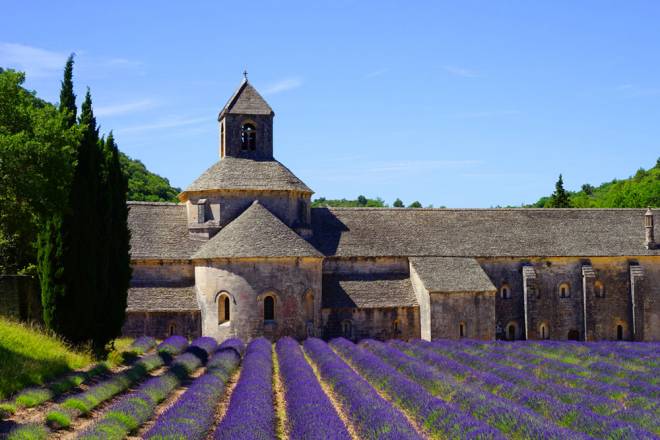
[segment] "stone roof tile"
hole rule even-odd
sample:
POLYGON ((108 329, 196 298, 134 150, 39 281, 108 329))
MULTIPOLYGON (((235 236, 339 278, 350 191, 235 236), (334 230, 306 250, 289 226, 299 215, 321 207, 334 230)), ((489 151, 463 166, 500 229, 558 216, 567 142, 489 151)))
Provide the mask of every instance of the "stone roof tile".
POLYGON ((131 233, 131 259, 188 259, 204 242, 189 239, 187 221, 186 206, 182 204, 147 202, 128 202, 129 210, 128 222, 131 233))
POLYGON ((468 257, 594 256, 629 256, 660 255, 660 249, 648 250, 644 247, 643 209, 414 209, 392 208, 313 208, 312 214, 313 244, 327 256, 445 256, 468 257))
POLYGON ((196 299, 195 286, 135 286, 128 289, 128 299, 127 312, 148 311, 184 311, 199 310, 199 306, 196 299))
POLYGON ((322 256, 316 249, 276 217, 266 208, 256 200, 248 209, 221 230, 198 250, 191 258, 196 259, 225 258, 257 257, 318 257, 322 256))
POLYGON ((251 84, 245 78, 241 83, 220 113, 218 119, 221 119, 226 113, 235 114, 258 115, 269 115, 274 113, 272 109, 265 100, 251 84))
POLYGON ((472 258, 440 257, 415 257, 410 259, 411 264, 419 276, 426 289, 430 292, 478 292, 495 291, 496 289, 487 275, 476 260, 472 258))
POLYGON ((410 307, 418 305, 410 279, 407 274, 367 274, 329 275, 324 274, 322 289, 322 308, 369 308, 392 307, 410 307))
POLYGON ((188 187, 184 192, 204 191, 222 189, 245 190, 272 190, 297 191, 310 193, 314 192, 287 168, 276 160, 257 160, 242 158, 226 157, 209 168, 188 187))

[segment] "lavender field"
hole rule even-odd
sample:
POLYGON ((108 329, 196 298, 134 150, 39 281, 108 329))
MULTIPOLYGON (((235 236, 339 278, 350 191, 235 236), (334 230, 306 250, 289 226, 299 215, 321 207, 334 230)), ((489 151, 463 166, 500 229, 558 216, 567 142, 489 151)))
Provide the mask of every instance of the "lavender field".
POLYGON ((245 345, 235 338, 218 344, 210 338, 200 338, 190 343, 181 337, 173 337, 156 346, 154 341, 142 338, 135 343, 136 362, 119 372, 112 372, 59 394, 27 390, 0 405, 5 435, 13 439, 67 438, 98 439, 144 438, 151 439, 586 439, 660 439, 660 343, 600 342, 596 343, 554 342, 410 341, 387 341, 364 340, 357 344, 341 338, 327 343, 319 339, 309 339, 301 343, 286 337, 273 344, 261 337, 245 345), (19 398, 26 395, 44 395, 35 403, 19 398))

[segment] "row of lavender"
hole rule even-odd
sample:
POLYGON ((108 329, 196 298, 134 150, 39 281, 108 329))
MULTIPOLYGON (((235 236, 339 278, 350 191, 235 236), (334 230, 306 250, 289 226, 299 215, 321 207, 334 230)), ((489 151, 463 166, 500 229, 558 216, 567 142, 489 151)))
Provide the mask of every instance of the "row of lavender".
POLYGON ((210 338, 200 338, 187 347, 178 345, 171 353, 184 353, 173 358, 164 374, 151 378, 109 407, 102 418, 78 437, 120 439, 131 433, 141 432, 144 438, 154 439, 173 438, 204 439, 210 435, 219 440, 238 438, 271 439, 417 439, 421 438, 502 439, 572 438, 651 439, 660 436, 657 366, 659 346, 650 344, 621 344, 614 349, 606 344, 576 345, 557 343, 487 343, 476 341, 363 341, 358 344, 339 338, 328 343, 312 338, 301 344, 290 338, 280 339, 275 346, 263 338, 254 339, 246 349, 239 340, 228 340, 219 346, 210 338), (147 428, 138 429, 154 416, 155 409, 184 381, 189 381, 189 388, 147 428), (245 352, 239 378, 225 411, 218 412, 230 376, 237 368, 245 352), (190 382, 190 376, 205 365, 204 374, 190 382), (281 394, 276 385, 281 380, 281 394))
MULTIPOLYGON (((329 344, 317 339, 308 339, 302 346, 292 339, 284 337, 274 346, 264 339, 256 339, 248 346, 240 378, 229 403, 227 411, 214 433, 215 439, 244 438, 274 439, 283 437, 293 439, 407 439, 430 438, 500 439, 507 438, 534 439, 589 439, 593 438, 640 439, 657 438, 657 399, 651 395, 635 395, 622 406, 621 401, 581 392, 581 388, 535 377, 530 365, 510 366, 519 357, 540 355, 532 353, 539 348, 532 344, 520 345, 520 353, 510 345, 501 347, 497 344, 414 341, 410 343, 399 341, 381 342, 369 340, 357 344, 338 338, 329 344), (278 408, 274 388, 274 374, 279 374, 283 387, 284 408, 278 408), (284 425, 284 432, 278 432, 277 425, 284 425)), ((639 375, 651 372, 640 362, 632 366, 620 367, 639 375)), ((151 430, 146 437, 151 438, 173 437, 166 432, 151 430)), ((192 430, 175 438, 204 438, 192 430)), ((617 367, 617 359, 602 359, 600 361, 617 367)), ((545 358, 550 362, 559 362, 550 351, 545 358)), ((200 406, 213 406, 207 399, 200 406)), ((652 349, 648 351, 649 358, 656 355, 652 349)))

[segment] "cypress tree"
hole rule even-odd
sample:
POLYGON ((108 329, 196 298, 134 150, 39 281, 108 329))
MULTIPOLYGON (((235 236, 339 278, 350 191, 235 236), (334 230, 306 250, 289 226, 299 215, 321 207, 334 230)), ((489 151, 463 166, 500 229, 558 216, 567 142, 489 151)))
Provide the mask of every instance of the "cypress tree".
POLYGON ((46 327, 58 333, 63 333, 62 323, 63 311, 61 311, 64 302, 65 288, 63 277, 64 272, 63 261, 63 248, 61 231, 62 219, 61 214, 55 214, 44 225, 38 236, 37 271, 40 281, 43 318, 46 327))
POLYGON ((81 110, 79 122, 82 127, 82 135, 77 157, 77 164, 71 185, 70 200, 71 209, 64 217, 64 236, 69 240, 65 256, 66 282, 72 302, 68 311, 78 318, 71 320, 72 324, 67 330, 65 336, 75 343, 81 343, 94 339, 98 316, 103 312, 98 309, 98 298, 103 297, 105 285, 99 282, 99 275, 105 271, 98 267, 104 265, 103 240, 103 214, 99 209, 102 203, 100 195, 101 187, 100 182, 103 171, 103 159, 98 130, 92 107, 91 93, 88 88, 81 110))
MULTIPOLYGON (((70 316, 67 309, 69 300, 67 287, 65 279, 65 249, 68 240, 64 236, 64 215, 72 208, 68 205, 61 207, 60 212, 53 214, 51 218, 46 221, 38 235, 37 244, 37 271, 40 282, 44 322, 46 327, 62 335, 68 335, 67 327, 70 316)), ((66 62, 63 79, 61 83, 59 111, 65 114, 64 124, 67 129, 76 125, 76 97, 73 91, 73 54, 71 54, 66 62)))
POLYGON ((64 71, 64 76, 61 85, 59 110, 67 114, 66 123, 66 127, 73 127, 76 123, 77 110, 75 102, 76 98, 73 87, 73 74, 74 54, 72 53, 67 60, 64 71))
POLYGON ((99 283, 104 285, 103 290, 99 288, 96 307, 100 312, 97 322, 93 344, 97 350, 101 350, 109 342, 120 335, 125 316, 125 312, 127 304, 127 293, 131 276, 130 259, 130 232, 128 226, 128 208, 126 202, 126 196, 128 189, 128 181, 121 168, 118 149, 114 141, 114 137, 111 132, 104 143, 104 169, 102 175, 103 179, 101 186, 99 211, 102 216, 102 232, 103 239, 99 242, 102 247, 98 278, 99 283))
POLYGON ((561 174, 560 174, 555 186, 555 192, 551 196, 549 203, 550 207, 555 208, 567 208, 571 207, 570 196, 565 190, 563 184, 563 178, 561 174))

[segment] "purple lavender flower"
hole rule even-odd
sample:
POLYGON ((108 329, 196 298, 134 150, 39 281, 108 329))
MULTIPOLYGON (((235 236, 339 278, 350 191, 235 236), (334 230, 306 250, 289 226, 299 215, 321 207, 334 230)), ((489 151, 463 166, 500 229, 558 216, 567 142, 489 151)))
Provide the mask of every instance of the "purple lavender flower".
POLYGON ((135 430, 144 423, 152 416, 156 406, 166 398, 175 389, 179 386, 184 378, 202 365, 201 359, 191 353, 185 353, 175 358, 168 372, 160 376, 152 377, 141 385, 137 390, 124 396, 120 400, 110 407, 105 416, 82 434, 79 438, 84 439, 122 439, 129 433, 135 430))
POLYGON ((309 338, 304 343, 304 349, 317 366, 321 376, 330 386, 340 401, 346 414, 354 424, 361 438, 368 439, 417 439, 421 438, 403 415, 373 389, 366 380, 361 377, 339 358, 325 342, 315 338, 309 338))
POLYGON ((176 355, 180 353, 187 348, 188 344, 188 340, 181 336, 175 335, 169 337, 158 345, 157 350, 159 353, 163 353, 172 356, 176 355))
POLYGON ((429 392, 453 403, 465 412, 510 436, 517 438, 572 439, 591 438, 585 435, 560 427, 541 418, 523 406, 509 400, 495 396, 467 383, 459 383, 449 374, 445 373, 441 370, 426 364, 386 344, 374 340, 364 345, 386 362, 404 374, 410 379, 425 387, 429 392))
POLYGON ((187 349, 187 351, 192 353, 201 359, 203 363, 207 362, 210 355, 216 350, 218 346, 217 342, 214 338, 210 337, 203 336, 196 339, 191 343, 187 349))
POLYGON ((216 407, 223 394, 226 382, 230 375, 240 362, 240 357, 233 349, 221 350, 213 356, 207 365, 207 373, 195 380, 185 393, 168 410, 161 414, 154 425, 143 438, 170 438, 201 439, 205 438, 213 424, 216 407))
POLYGON ((346 428, 329 399, 321 387, 311 367, 307 362, 301 350, 299 343, 292 338, 286 337, 279 340, 276 345, 276 350, 278 357, 280 372, 284 389, 287 412, 290 438, 294 440, 325 440, 331 438, 337 440, 347 439, 351 438, 346 428))
MULTIPOLYGON (((418 425, 423 427, 431 433, 433 437, 446 438, 461 438, 504 439, 500 432, 475 419, 455 406, 436 398, 420 385, 410 380, 372 353, 343 338, 333 339, 330 345, 343 357, 349 361, 354 368, 373 385, 380 389, 390 400, 396 402, 411 414, 418 425), (478 437, 474 437, 474 433, 478 433, 478 437)), ((362 344, 368 344, 367 340, 362 344)))
POLYGON ((150 336, 141 336, 134 340, 127 350, 128 351, 137 355, 141 355, 152 348, 156 345, 156 339, 150 336))
POLYGON ((234 390, 226 414, 215 432, 215 439, 219 440, 244 439, 275 439, 275 416, 273 404, 272 376, 273 372, 272 349, 271 343, 263 338, 257 338, 248 345, 239 381, 234 390))

